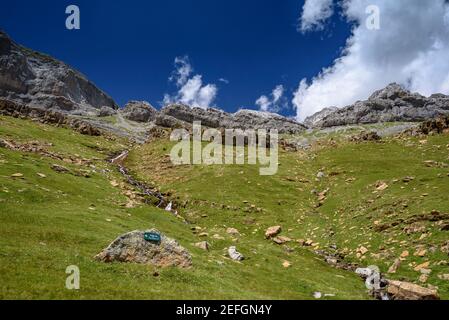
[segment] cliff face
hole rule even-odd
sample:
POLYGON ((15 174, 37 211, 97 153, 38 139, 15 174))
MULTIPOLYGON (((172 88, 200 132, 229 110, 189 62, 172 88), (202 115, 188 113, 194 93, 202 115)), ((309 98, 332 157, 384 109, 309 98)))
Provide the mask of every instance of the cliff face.
POLYGON ((417 93, 412 93, 399 85, 394 83, 389 85, 385 88, 374 93, 365 101, 359 101, 349 106, 339 109, 333 108, 325 109, 306 119, 305 122, 309 127, 327 127, 340 126, 354 124, 364 124, 384 122, 421 122, 430 119, 449 114, 449 96, 441 94, 435 94, 429 97, 425 97, 417 93))
POLYGON ((5 32, 0 31, 0 96, 5 98, 37 108, 57 110, 66 113, 82 115, 96 115, 102 107, 117 109, 117 105, 109 96, 99 89, 82 74, 59 61, 50 57, 25 48, 13 42, 5 32))

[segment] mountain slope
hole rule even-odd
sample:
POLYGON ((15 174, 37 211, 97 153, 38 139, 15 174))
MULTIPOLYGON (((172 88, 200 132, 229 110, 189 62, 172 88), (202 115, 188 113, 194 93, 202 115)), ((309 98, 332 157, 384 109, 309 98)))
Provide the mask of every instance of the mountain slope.
POLYGON ((85 115, 89 114, 96 115, 102 107, 117 109, 118 107, 115 102, 80 73, 61 62, 51 57, 32 51, 13 42, 8 35, 0 30, 0 96, 33 107, 58 110, 75 114, 85 115))

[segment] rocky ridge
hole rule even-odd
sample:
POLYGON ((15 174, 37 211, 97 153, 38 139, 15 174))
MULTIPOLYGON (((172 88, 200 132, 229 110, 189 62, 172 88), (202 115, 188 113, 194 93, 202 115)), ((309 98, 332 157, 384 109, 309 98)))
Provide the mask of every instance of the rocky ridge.
POLYGON ((189 106, 177 104, 173 104, 164 107, 160 112, 155 123, 162 126, 183 126, 191 124, 195 121, 201 121, 203 126, 213 128, 242 129, 266 129, 264 130, 276 129, 280 134, 288 133, 292 134, 301 132, 305 130, 305 126, 293 120, 276 114, 243 109, 233 114, 212 108, 207 109, 191 108, 189 106))
POLYGON ((449 96, 441 94, 434 94, 429 97, 425 97, 417 93, 412 93, 396 83, 392 83, 385 88, 375 92, 366 101, 359 101, 349 106, 340 109, 334 108, 327 108, 305 119, 305 124, 314 128, 321 128, 359 124, 365 124, 389 122, 419 122, 449 114, 449 96))

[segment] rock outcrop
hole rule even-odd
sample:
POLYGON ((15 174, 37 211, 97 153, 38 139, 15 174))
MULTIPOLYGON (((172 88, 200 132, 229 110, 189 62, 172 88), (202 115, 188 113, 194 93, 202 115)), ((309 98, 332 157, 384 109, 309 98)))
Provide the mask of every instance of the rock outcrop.
POLYGON ((179 245, 177 241, 167 237, 156 229, 145 231, 136 231, 130 232, 119 237, 115 240, 105 249, 94 258, 105 263, 117 262, 147 264, 159 267, 173 267, 188 268, 192 266, 192 259, 190 254, 186 249, 179 245), (159 235, 161 241, 155 242, 149 241, 145 239, 145 234, 155 234, 159 235))
POLYGON ((417 93, 412 93, 394 82, 385 88, 374 93, 365 101, 359 101, 352 105, 339 109, 330 108, 325 109, 306 119, 305 122, 309 127, 318 128, 349 125, 354 124, 363 124, 389 122, 421 122, 430 119, 449 114, 449 96, 441 94, 435 94, 429 97, 425 97, 417 93))
POLYGON ((0 97, 0 115, 11 116, 17 118, 31 119, 42 123, 59 126, 67 126, 84 135, 97 136, 101 135, 102 131, 87 121, 76 117, 71 117, 66 114, 59 112, 20 104, 0 97))
POLYGON ((195 121, 201 121, 203 126, 213 128, 240 129, 263 129, 268 130, 273 129, 277 129, 279 133, 297 133, 305 130, 305 126, 285 117, 275 114, 250 110, 241 110, 233 114, 224 112, 220 110, 211 108, 207 109, 195 108, 190 108, 189 106, 177 104, 173 104, 167 106, 162 109, 155 124, 161 125, 174 126, 182 126, 182 122, 186 126, 191 125, 195 121))
POLYGON ((156 119, 158 112, 156 109, 147 102, 143 101, 129 101, 126 105, 120 112, 122 113, 123 117, 129 120, 137 122, 148 122, 153 121, 156 119))
POLYGON ((101 108, 106 107, 117 109, 118 107, 112 99, 81 74, 67 65, 51 57, 23 47, 13 42, 7 34, 0 30, 0 96, 8 99, 34 108, 49 109, 61 112, 82 115, 98 115, 101 108))

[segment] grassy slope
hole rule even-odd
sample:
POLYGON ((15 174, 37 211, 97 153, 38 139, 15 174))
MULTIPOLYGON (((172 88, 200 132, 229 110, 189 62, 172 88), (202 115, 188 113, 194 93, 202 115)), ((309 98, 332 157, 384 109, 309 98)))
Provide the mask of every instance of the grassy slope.
MULTIPOLYGON (((392 141, 380 146, 371 144, 343 144, 333 149, 328 147, 306 153, 281 153, 279 174, 272 177, 259 177, 257 167, 249 166, 172 167, 164 161, 171 144, 161 141, 132 150, 128 164, 137 176, 174 193, 182 201, 188 201, 181 214, 208 233, 212 249, 206 253, 192 245, 202 239, 190 227, 166 212, 144 205, 129 209, 121 205, 128 201, 120 189, 111 186, 110 180, 120 180, 114 169, 103 161, 109 153, 126 148, 121 142, 83 136, 66 129, 50 127, 23 120, 0 117, 0 137, 25 142, 37 140, 53 143, 51 151, 94 159, 94 167, 90 178, 56 173, 49 168, 54 162, 77 171, 79 167, 32 154, 0 149, 0 298, 141 298, 145 299, 202 298, 308 299, 315 290, 336 295, 335 299, 366 299, 363 282, 353 274, 331 268, 309 251, 294 243, 287 244, 291 251, 267 241, 262 237, 266 227, 278 224, 283 226, 284 234, 296 239, 314 239, 323 249, 331 243, 352 250, 372 237, 370 253, 377 253, 377 247, 388 238, 399 239, 404 236, 396 229, 380 234, 368 229, 374 220, 395 218, 378 217, 398 199, 406 198, 409 205, 400 215, 409 215, 435 209, 447 211, 448 179, 445 168, 428 168, 422 165, 423 160, 447 161, 448 136, 430 137, 428 145, 422 146, 417 142, 392 141), (160 277, 153 277, 154 267, 128 264, 101 264, 91 258, 117 236, 128 231, 155 227, 177 240, 193 254, 194 269, 189 270, 167 269, 158 270, 160 277), (373 204, 366 205, 365 200, 375 198, 370 185, 380 179, 391 180, 412 174, 417 179, 404 189, 400 183, 392 183, 373 204), (75 264, 81 269, 81 290, 76 292, 65 290, 65 267, 75 264), (223 257, 223 249, 235 244, 248 259, 240 264, 223 257), (331 188, 327 201, 320 209, 314 209, 316 198, 310 190, 331 188), (315 181, 316 172, 322 168, 341 173, 320 182, 315 181), (236 238, 225 233, 228 226, 236 228, 243 234, 236 238), (245 210, 253 204, 264 210, 260 212, 245 210), (293 267, 286 269, 281 267, 284 260, 290 261, 293 267), (333 226, 336 235, 330 239, 328 230, 333 226), (13 173, 23 173, 23 178, 10 178, 13 173), (213 234, 220 234, 225 240, 212 239, 213 234), (357 178, 352 184, 344 182, 349 177, 357 178), (47 178, 40 178, 37 173, 44 173, 47 178), (420 198, 425 191, 429 197, 420 198), (418 145, 424 154, 417 152, 418 145)), ((449 273, 445 266, 431 267, 434 271, 429 282, 438 285, 443 298, 448 298, 449 288, 436 277, 438 273, 449 273)), ((384 270, 403 247, 385 244, 394 248, 390 257, 376 260, 368 254, 366 263, 376 263, 384 270)), ((405 262, 395 277, 416 280, 417 275, 405 262)), ((440 244, 447 235, 434 229, 433 235, 425 240, 425 245, 440 244)), ((430 259, 434 261, 445 259, 438 250, 430 259)), ((412 257, 407 263, 425 259, 412 257)), ((408 241, 405 247, 415 245, 408 241)), ((358 260, 349 254, 348 259, 358 260)))
MULTIPOLYGON (((266 266, 273 274, 283 258, 293 263, 293 269, 280 271, 277 279, 310 279, 340 289, 337 296, 348 297, 340 291, 348 291, 347 281, 326 280, 327 274, 323 272, 315 272, 313 265, 305 266, 302 260, 305 255, 304 249, 294 244, 287 245, 295 250, 289 255, 281 248, 262 239, 267 227, 279 224, 284 228, 283 234, 295 239, 312 239, 316 245, 313 249, 328 249, 332 245, 337 245, 340 253, 345 253, 347 262, 356 262, 363 266, 375 264, 385 273, 403 251, 409 250, 410 256, 404 260, 396 274, 387 275, 389 278, 417 282, 420 274, 412 269, 417 265, 430 260, 431 273, 428 283, 439 287, 442 298, 449 299, 449 282, 438 279, 438 275, 449 273, 447 264, 448 256, 439 249, 448 238, 448 232, 435 222, 424 222, 426 231, 407 235, 402 230, 409 225, 402 223, 383 232, 374 231, 375 225, 396 222, 418 214, 429 214, 434 209, 448 214, 449 200, 449 169, 445 167, 427 167, 423 161, 431 160, 448 163, 448 135, 429 137, 425 143, 417 138, 399 139, 388 139, 381 143, 348 143, 332 134, 333 141, 322 140, 319 146, 307 152, 281 153, 279 173, 271 178, 258 176, 258 168, 251 166, 195 166, 171 167, 165 160, 171 143, 163 142, 146 145, 132 153, 128 163, 140 177, 163 187, 164 191, 171 191, 182 200, 190 200, 183 212, 189 220, 203 228, 202 232, 224 236, 227 227, 235 227, 245 235, 237 239, 237 247, 251 259, 245 265, 266 266), (315 208, 318 201, 312 190, 322 191, 329 188, 328 196, 321 207, 315 208), (361 258, 356 256, 357 247, 365 246, 370 251, 361 258), (380 179, 389 185, 385 191, 377 191, 375 185, 380 179), (413 256, 419 247, 429 250, 424 257, 413 256), (264 212, 244 212, 252 205, 262 208, 264 212), (320 180, 315 178, 320 169, 327 173, 327 178, 320 180), (403 183, 402 179, 408 176, 416 177, 411 183, 403 183), (222 206, 238 207, 238 211, 222 210, 222 206), (430 235, 423 239, 419 239, 423 233, 430 235)), ((219 255, 232 241, 218 241, 208 237, 213 249, 211 255, 219 255)), ((336 289, 320 289, 326 292, 332 292, 336 289)))
MULTIPOLYGON (((95 159, 90 178, 58 173, 51 170, 51 165, 55 163, 77 171, 79 167, 33 154, 0 149, 0 278, 0 298, 61 298, 68 299, 91 298, 142 298, 146 299, 201 298, 228 298, 285 299, 310 298, 314 290, 336 294, 336 298, 366 299, 363 284, 354 275, 333 269, 318 260, 309 252, 301 251, 290 254, 258 237, 243 237, 239 248, 250 258, 241 265, 223 257, 221 249, 232 243, 229 239, 219 242, 213 242, 214 248, 211 253, 205 253, 192 245, 199 240, 191 231, 191 227, 164 211, 143 205, 133 209, 124 208, 121 204, 128 202, 120 189, 111 186, 110 180, 121 180, 112 167, 102 160, 109 153, 125 148, 120 142, 113 142, 98 138, 82 136, 67 129, 51 127, 27 121, 4 117, 0 117, 0 137, 22 142, 39 141, 52 143, 51 151, 66 154, 77 154, 83 158, 95 159), (158 270, 160 277, 153 277, 154 267, 128 264, 105 264, 96 262, 91 258, 117 236, 130 230, 151 228, 155 227, 175 238, 193 254, 194 266, 191 270, 166 269, 158 270), (81 272, 81 290, 74 292, 65 289, 65 268, 70 265, 79 265, 81 272), (281 264, 285 258, 294 263, 291 269, 284 269, 281 264), (14 173, 22 173, 24 178, 11 178, 14 173), (46 178, 39 177, 37 173, 45 174, 46 178)), ((206 210, 218 225, 231 219, 220 210, 206 210)), ((243 232, 247 232, 239 223, 241 215, 235 211, 236 224, 243 232)), ((232 202, 233 194, 222 196, 232 202)), ((283 188, 275 182, 272 188, 283 188)))

